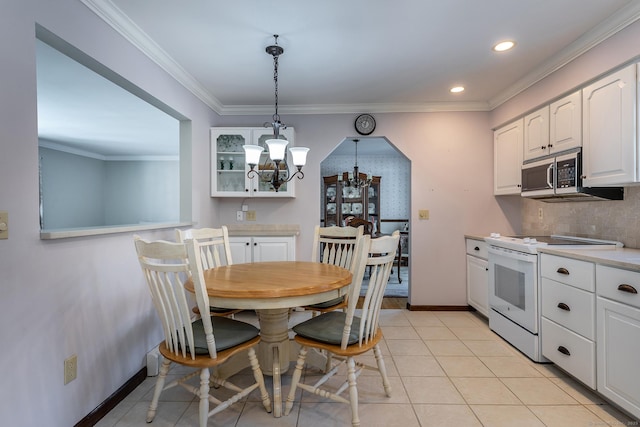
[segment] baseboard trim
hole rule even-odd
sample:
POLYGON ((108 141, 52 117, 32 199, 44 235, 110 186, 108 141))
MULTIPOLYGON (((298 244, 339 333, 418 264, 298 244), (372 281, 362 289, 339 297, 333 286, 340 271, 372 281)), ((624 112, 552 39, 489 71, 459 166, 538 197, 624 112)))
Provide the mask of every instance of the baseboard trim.
POLYGON ((410 311, 470 311, 468 306, 451 306, 429 305, 412 305, 409 303, 407 303, 406 308, 410 311))
POLYGON ((96 424, 138 386, 144 381, 147 376, 147 370, 145 366, 140 370, 122 386, 111 395, 97 407, 76 424, 74 427, 90 427, 96 424))

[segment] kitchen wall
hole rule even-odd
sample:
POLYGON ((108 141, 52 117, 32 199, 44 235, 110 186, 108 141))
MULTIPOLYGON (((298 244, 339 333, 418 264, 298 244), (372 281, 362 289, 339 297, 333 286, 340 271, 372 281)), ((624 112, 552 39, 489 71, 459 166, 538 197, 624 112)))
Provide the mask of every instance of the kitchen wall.
POLYGON ((528 199, 523 201, 523 233, 529 235, 538 235, 561 234, 622 241, 626 247, 640 248, 640 187, 627 187, 625 191, 624 201, 604 201, 548 203, 528 199), (543 211, 542 219, 538 218, 539 208, 543 211))

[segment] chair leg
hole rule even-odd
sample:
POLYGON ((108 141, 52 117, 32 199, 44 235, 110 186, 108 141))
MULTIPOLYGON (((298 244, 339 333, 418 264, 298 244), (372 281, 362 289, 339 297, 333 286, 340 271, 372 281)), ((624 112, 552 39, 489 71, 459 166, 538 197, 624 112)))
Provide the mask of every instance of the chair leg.
POLYGON ((347 376, 349 387, 349 391, 352 415, 352 427, 360 427, 360 422, 358 412, 358 395, 356 379, 355 370, 355 361, 353 357, 348 357, 347 364, 347 376))
POLYGON ((269 414, 272 410, 271 403, 268 392, 267 392, 262 371, 259 365, 254 348, 253 347, 248 350, 248 355, 250 363, 253 373, 255 381, 258 383, 258 387, 261 394, 261 398, 263 405, 269 414))
POLYGON ((293 406, 296 390, 301 377, 302 371, 307 353, 307 349, 305 347, 301 347, 296 365, 296 367, 292 376, 292 380, 289 393, 286 401, 285 408, 285 416, 289 414, 293 406))
POLYGON ((152 422, 155 416, 158 404, 159 398, 164 387, 165 382, 171 363, 171 361, 163 357, 163 360, 156 383, 153 397, 148 410, 146 421, 148 423, 152 422))
POLYGON ((376 344, 373 349, 378 369, 382 378, 383 384, 384 389, 387 397, 391 397, 391 387, 388 379, 385 365, 381 351, 378 344, 376 344))
POLYGON ((199 395, 200 399, 199 406, 199 423, 200 427, 206 427, 207 425, 209 409, 209 392, 210 388, 209 385, 210 373, 208 368, 202 368, 200 376, 200 384, 199 395))

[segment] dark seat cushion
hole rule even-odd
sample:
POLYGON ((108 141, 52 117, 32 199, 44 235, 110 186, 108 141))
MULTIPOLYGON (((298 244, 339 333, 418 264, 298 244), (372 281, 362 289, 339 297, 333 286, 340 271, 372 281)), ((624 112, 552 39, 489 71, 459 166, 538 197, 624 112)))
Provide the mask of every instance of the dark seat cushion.
MULTIPOLYGON (((252 339, 259 335, 259 329, 252 325, 244 322, 224 317, 215 317, 211 317, 213 328, 216 347, 216 351, 221 351, 236 346, 252 339)), ((195 351, 196 355, 205 355, 209 354, 206 342, 206 337, 203 324, 201 318, 192 323, 194 335, 195 351)))
POLYGON ((328 308, 334 306, 343 302, 346 296, 342 296, 328 301, 307 306, 310 308, 316 308, 323 309, 328 308))
MULTIPOLYGON (((310 339, 327 344, 336 345, 340 345, 342 341, 342 336, 347 313, 333 311, 310 319, 293 327, 293 331, 297 334, 305 338, 310 339)), ((360 318, 354 316, 348 341, 348 345, 352 345, 358 343, 358 335, 360 323, 360 318)))

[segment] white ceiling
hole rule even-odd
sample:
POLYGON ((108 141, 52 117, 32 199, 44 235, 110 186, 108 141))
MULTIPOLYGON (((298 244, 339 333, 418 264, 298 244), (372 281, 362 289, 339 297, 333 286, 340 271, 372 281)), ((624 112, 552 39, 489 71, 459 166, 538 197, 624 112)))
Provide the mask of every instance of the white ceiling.
POLYGON ((265 52, 265 47, 274 43, 273 34, 280 34, 279 43, 285 51, 279 60, 279 111, 285 124, 287 114, 326 113, 394 112, 425 111, 489 111, 559 67, 640 17, 640 1, 634 0, 378 0, 325 0, 321 1, 279 0, 275 2, 260 0, 192 0, 185 2, 165 0, 81 0, 219 114, 273 114, 273 58, 265 52), (491 46, 502 39, 513 39, 518 43, 511 52, 492 53, 491 46), (452 85, 464 85, 466 89, 461 95, 448 93, 452 85))

